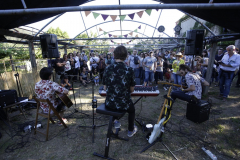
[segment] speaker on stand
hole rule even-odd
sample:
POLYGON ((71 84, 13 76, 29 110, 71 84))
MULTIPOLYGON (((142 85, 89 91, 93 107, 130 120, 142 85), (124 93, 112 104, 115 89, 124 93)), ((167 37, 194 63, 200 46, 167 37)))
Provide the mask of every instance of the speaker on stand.
POLYGON ((57 36, 54 34, 42 34, 44 35, 40 35, 40 40, 42 51, 42 57, 45 58, 59 58, 58 47, 57 36))

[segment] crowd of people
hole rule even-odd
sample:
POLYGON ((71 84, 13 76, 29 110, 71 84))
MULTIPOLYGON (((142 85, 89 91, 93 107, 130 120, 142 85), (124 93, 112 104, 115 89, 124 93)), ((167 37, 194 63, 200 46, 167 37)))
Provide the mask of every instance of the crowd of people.
MULTIPOLYGON (((137 50, 133 50, 132 53, 128 51, 127 58, 123 61, 129 67, 133 68, 136 82, 137 85, 143 85, 145 86, 158 84, 159 80, 181 85, 184 85, 185 77, 180 75, 179 69, 180 65, 184 64, 190 68, 202 78, 206 78, 209 57, 211 49, 203 50, 202 55, 195 56, 189 55, 184 55, 184 51, 178 52, 170 51, 166 50, 164 54, 157 50, 152 50, 148 52, 140 52, 137 50)), ((71 85, 69 82, 72 78, 73 82, 79 80, 83 86, 87 86, 87 83, 94 82, 97 87, 102 81, 104 71, 106 67, 115 62, 114 54, 111 52, 99 54, 98 52, 90 52, 89 57, 84 53, 75 52, 67 54, 63 54, 62 58, 57 58, 54 63, 55 73, 56 73, 55 82, 60 82, 62 86, 71 89, 71 85)), ((228 86, 230 85, 234 77, 238 75, 238 79, 235 87, 240 87, 239 71, 239 62, 238 58, 239 49, 232 45, 230 45, 224 50, 223 48, 219 48, 215 57, 211 79, 211 83, 220 88, 220 96, 227 98, 230 89, 228 86), (232 66, 223 66, 228 63, 235 64, 232 66), (234 60, 229 62, 229 57, 234 60), (218 63, 221 61, 225 62, 225 64, 218 63), (222 91, 227 87, 227 91, 222 91), (225 78, 230 78, 230 81, 225 78)))

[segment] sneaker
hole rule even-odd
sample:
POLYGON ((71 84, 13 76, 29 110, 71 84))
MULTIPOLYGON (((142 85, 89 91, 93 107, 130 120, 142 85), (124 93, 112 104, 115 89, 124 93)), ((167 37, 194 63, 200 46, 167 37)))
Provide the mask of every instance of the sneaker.
POLYGON ((114 126, 116 129, 121 127, 121 123, 119 121, 115 120, 114 122, 114 126))
POLYGON ((127 136, 130 137, 131 137, 136 133, 138 129, 136 125, 134 125, 134 127, 133 131, 128 131, 128 132, 127 136))

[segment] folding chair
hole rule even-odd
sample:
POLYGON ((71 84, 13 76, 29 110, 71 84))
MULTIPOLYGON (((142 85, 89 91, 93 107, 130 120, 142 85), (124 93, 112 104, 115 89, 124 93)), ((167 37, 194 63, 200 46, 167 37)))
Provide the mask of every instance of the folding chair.
POLYGON ((47 99, 37 99, 36 96, 33 96, 33 98, 37 103, 37 110, 36 117, 35 126, 34 133, 35 135, 37 131, 38 132, 44 135, 46 135, 46 141, 48 141, 49 124, 49 121, 51 121, 54 125, 55 123, 52 118, 53 116, 57 116, 57 117, 63 125, 66 129, 67 128, 66 124, 64 122, 57 111, 56 110, 53 106, 51 102, 47 99), (42 116, 43 117, 48 118, 47 123, 47 129, 46 134, 37 130, 37 126, 38 116, 42 116), (40 102, 47 102, 49 107, 49 109, 48 113, 39 112, 40 104, 40 102), (53 114, 49 114, 51 113, 51 109, 54 113, 53 114))

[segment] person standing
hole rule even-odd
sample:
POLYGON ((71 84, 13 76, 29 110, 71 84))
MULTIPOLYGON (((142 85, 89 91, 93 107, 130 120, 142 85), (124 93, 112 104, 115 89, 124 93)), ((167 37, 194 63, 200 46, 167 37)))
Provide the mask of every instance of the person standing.
POLYGON ((76 51, 74 51, 73 54, 73 60, 74 58, 76 62, 75 65, 74 75, 77 75, 73 77, 73 80, 76 81, 77 80, 77 76, 79 72, 80 68, 80 65, 79 58, 76 53, 76 51))
POLYGON ((227 50, 227 54, 224 55, 221 61, 218 62, 220 67, 220 72, 219 70, 220 77, 219 75, 220 81, 220 85, 219 83, 220 91, 220 95, 218 96, 222 97, 223 101, 227 101, 226 100, 229 94, 232 81, 232 79, 234 75, 235 70, 239 67, 240 63, 240 57, 235 51, 235 47, 234 45, 230 45, 225 49, 227 50))
POLYGON ((176 55, 176 60, 174 60, 172 65, 173 71, 174 84, 178 84, 181 85, 181 77, 178 73, 179 67, 180 65, 185 63, 183 59, 180 59, 183 57, 181 52, 178 52, 176 55))
POLYGON ((139 65, 140 61, 139 60, 140 58, 137 54, 138 51, 137 50, 133 50, 133 55, 130 56, 128 60, 128 66, 132 67, 134 69, 135 77, 135 78, 139 78, 139 74, 140 70, 139 69, 139 65))
POLYGON ((55 65, 55 82, 59 84, 60 84, 60 76, 61 78, 64 74, 64 69, 66 64, 62 58, 60 58, 61 56, 61 53, 59 52, 59 58, 57 58, 56 58, 54 63, 55 65))
POLYGON ((103 74, 106 66, 105 63, 105 58, 104 60, 103 55, 99 55, 100 59, 99 64, 99 72, 100 78, 100 82, 102 82, 103 74))
MULTIPOLYGON (((106 108, 108 108, 114 110, 119 110, 119 111, 123 110, 127 112, 128 112, 128 131, 127 135, 128 137, 132 137, 137 131, 137 126, 134 125, 135 115, 135 108, 131 98, 131 94, 134 90, 135 82, 135 76, 133 68, 127 66, 124 62, 127 56, 127 49, 123 46, 119 46, 115 48, 114 53, 115 63, 108 66, 106 68, 103 75, 103 81, 104 89, 106 92, 106 97, 105 104, 106 108)), ((121 126, 119 121, 114 121, 115 128, 119 128, 121 126)))
POLYGON ((163 80, 163 63, 164 61, 160 55, 157 57, 157 62, 156 63, 157 67, 156 68, 155 77, 154 77, 155 79, 155 83, 158 84, 158 80, 159 78, 162 82, 163 80))
POLYGON ((150 51, 149 54, 149 56, 145 58, 143 62, 143 66, 145 67, 145 77, 144 86, 147 86, 147 82, 149 87, 150 83, 150 81, 151 83, 153 79, 153 75, 156 70, 157 65, 156 64, 157 59, 152 55, 154 54, 153 51, 150 51))

